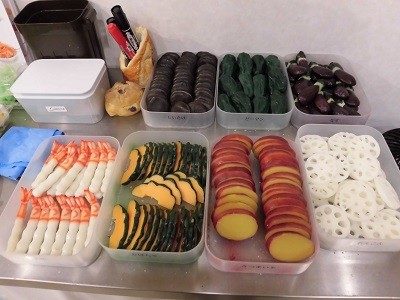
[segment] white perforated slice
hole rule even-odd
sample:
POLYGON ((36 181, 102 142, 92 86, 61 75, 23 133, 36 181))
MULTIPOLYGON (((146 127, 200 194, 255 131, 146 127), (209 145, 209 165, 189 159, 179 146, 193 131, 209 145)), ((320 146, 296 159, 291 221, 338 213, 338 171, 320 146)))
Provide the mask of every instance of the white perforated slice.
POLYGON ((305 135, 300 138, 300 143, 303 156, 304 159, 306 159, 315 153, 328 151, 328 145, 325 139, 322 137, 318 135, 305 135))
POLYGON ((374 181, 370 181, 368 182, 367 182, 373 189, 375 192, 376 196, 377 210, 379 211, 383 210, 386 206, 385 202, 382 199, 379 194, 376 190, 376 187, 374 181))
POLYGON ((350 233, 348 237, 348 238, 352 238, 357 239, 364 238, 364 234, 362 230, 361 223, 356 221, 350 221, 350 233))
POLYGON ((379 161, 373 156, 366 152, 358 151, 360 152, 354 152, 349 154, 347 158, 350 165, 350 177, 357 180, 366 181, 371 181, 379 175, 381 170, 379 161))
POLYGON ((351 167, 348 160, 346 156, 345 156, 341 153, 334 151, 330 151, 329 154, 332 155, 336 162, 337 171, 337 175, 336 178, 338 182, 342 182, 348 178, 351 170, 351 167))
POLYGON ((327 198, 312 197, 312 201, 313 203, 315 208, 320 206, 329 204, 333 205, 334 203, 334 196, 327 198))
POLYGON ((357 138, 356 134, 344 132, 340 132, 335 134, 328 139, 328 143, 329 147, 331 150, 339 152, 346 156, 353 148, 355 143, 352 141, 357 138))
POLYGON ((339 185, 337 182, 330 182, 322 184, 317 184, 309 183, 310 192, 312 197, 318 198, 327 199, 333 196, 334 196, 338 189, 339 185))
POLYGON ((306 173, 308 182, 317 184, 321 184, 329 182, 333 182, 337 181, 338 173, 338 169, 336 161, 334 157, 327 152, 323 152, 317 153, 309 157, 305 163, 306 173))
POLYGON ((396 192, 390 183, 385 179, 381 177, 376 177, 374 180, 375 187, 377 192, 379 195, 389 208, 394 209, 399 209, 400 207, 400 201, 398 196, 396 192))
POLYGON ((362 221, 367 220, 373 217, 377 212, 376 194, 372 188, 369 184, 364 182, 354 180, 352 181, 348 181, 341 185, 335 197, 335 202, 346 212, 349 219, 356 221, 362 221))
POLYGON ((359 135, 358 138, 360 146, 366 151, 370 154, 376 158, 378 158, 380 154, 380 148, 379 144, 376 140, 376 139, 369 135, 359 135))
POLYGON ((400 213, 399 211, 388 208, 383 209, 381 212, 384 213, 386 213, 396 217, 399 221, 400 219, 400 213))
POLYGON ((395 216, 382 212, 378 212, 372 219, 361 222, 362 230, 366 238, 375 239, 400 239, 400 222, 395 216))
POLYGON ((346 238, 350 233, 350 222, 346 215, 344 211, 338 207, 329 204, 327 205, 323 205, 315 209, 315 214, 317 222, 325 232, 335 237, 346 238))

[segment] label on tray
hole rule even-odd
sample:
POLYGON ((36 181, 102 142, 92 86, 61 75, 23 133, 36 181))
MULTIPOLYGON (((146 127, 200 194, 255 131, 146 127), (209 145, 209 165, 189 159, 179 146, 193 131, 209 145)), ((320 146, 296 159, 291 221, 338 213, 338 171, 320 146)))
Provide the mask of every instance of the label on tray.
POLYGON ((246 116, 245 119, 245 121, 250 121, 263 122, 264 120, 264 118, 262 117, 256 117, 246 116))
POLYGON ((187 117, 185 116, 176 115, 178 116, 170 115, 168 115, 167 119, 168 118, 170 120, 186 120, 187 117))
POLYGON ((45 107, 47 111, 51 113, 56 112, 67 112, 67 109, 63 106, 47 106, 45 107))

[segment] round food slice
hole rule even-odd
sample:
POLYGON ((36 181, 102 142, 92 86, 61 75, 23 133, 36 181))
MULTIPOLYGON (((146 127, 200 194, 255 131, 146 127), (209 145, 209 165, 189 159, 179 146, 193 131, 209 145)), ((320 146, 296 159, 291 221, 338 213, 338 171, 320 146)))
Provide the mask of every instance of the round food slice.
POLYGON ((348 155, 348 159, 350 166, 350 177, 357 180, 367 181, 371 181, 380 174, 381 167, 379 161, 375 157, 370 154, 366 152, 359 151, 355 151, 348 155))
POLYGON ((341 185, 335 197, 335 203, 338 203, 341 208, 345 211, 349 219, 356 221, 364 221, 369 219, 373 217, 377 212, 376 194, 372 188, 369 184, 364 182, 354 180, 352 181, 347 181, 341 185))
POLYGON ((340 132, 335 134, 328 139, 328 144, 330 149, 341 153, 346 156, 348 155, 348 154, 354 146, 355 143, 354 140, 357 140, 357 136, 355 134, 346 132, 340 132))
POLYGON ((337 162, 335 158, 328 152, 320 152, 322 153, 317 153, 309 157, 305 163, 306 173, 308 182, 318 184, 323 184, 329 182, 337 182, 338 174, 337 162))
POLYGON ((312 197, 327 199, 335 195, 335 193, 338 191, 339 185, 336 181, 334 182, 330 182, 319 184, 317 184, 309 183, 310 192, 312 197))
POLYGON ((385 238, 394 239, 400 239, 400 220, 393 215, 382 212, 378 212, 374 217, 367 221, 361 222, 361 226, 364 234, 366 238, 375 239, 387 239, 385 238))
POLYGON ((329 150, 328 145, 325 139, 322 137, 318 135, 306 135, 299 138, 300 142, 303 158, 306 159, 315 154, 321 152, 325 152, 329 150))
POLYGON ((389 181, 381 177, 375 177, 374 182, 376 190, 380 197, 385 203, 388 207, 395 210, 400 208, 400 201, 398 196, 395 190, 389 181))
POLYGON ((345 211, 338 207, 331 205, 323 205, 315 209, 315 214, 317 222, 322 229, 327 233, 335 237, 343 238, 347 237, 350 233, 350 222, 345 211))

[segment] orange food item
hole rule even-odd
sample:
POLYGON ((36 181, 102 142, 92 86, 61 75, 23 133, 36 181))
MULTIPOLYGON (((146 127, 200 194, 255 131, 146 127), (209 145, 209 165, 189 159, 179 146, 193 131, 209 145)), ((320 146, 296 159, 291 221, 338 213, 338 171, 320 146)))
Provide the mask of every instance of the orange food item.
POLYGON ((0 58, 10 58, 16 55, 16 50, 12 47, 4 43, 1 43, 0 41, 0 58))

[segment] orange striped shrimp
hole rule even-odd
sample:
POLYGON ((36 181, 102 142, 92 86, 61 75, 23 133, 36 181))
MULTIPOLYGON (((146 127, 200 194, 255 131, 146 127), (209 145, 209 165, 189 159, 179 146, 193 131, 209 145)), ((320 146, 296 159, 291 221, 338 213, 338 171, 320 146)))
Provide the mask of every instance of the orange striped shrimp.
POLYGON ((33 238, 30 244, 28 249, 27 254, 39 254, 40 248, 43 242, 45 233, 46 231, 49 218, 50 209, 45 199, 48 196, 38 197, 38 199, 41 209, 41 211, 38 224, 33 236, 33 238))
POLYGON ((32 208, 29 219, 27 225, 24 230, 21 237, 16 246, 15 252, 18 253, 26 253, 33 238, 34 233, 38 225, 40 217, 41 211, 41 207, 39 203, 38 198, 33 197, 29 197, 32 203, 32 208))
POLYGON ((48 177, 35 188, 34 188, 32 192, 33 196, 38 197, 42 195, 52 187, 52 185, 56 183, 59 179, 61 177, 67 173, 67 172, 72 166, 75 162, 77 158, 77 149, 75 144, 72 142, 66 146, 67 156, 63 160, 48 177))
POLYGON ((79 151, 79 155, 76 161, 59 183, 56 188, 56 195, 59 195, 64 194, 74 181, 77 177, 80 172, 86 165, 90 155, 89 149, 87 141, 81 141, 79 151))
POLYGON ((95 195, 88 190, 85 190, 84 193, 86 200, 89 202, 90 206, 90 218, 88 228, 87 237, 85 242, 85 246, 87 246, 90 241, 92 235, 97 221, 97 217, 100 209, 100 205, 95 195))
POLYGON ((61 208, 61 213, 59 225, 58 230, 57 229, 55 240, 51 248, 51 255, 60 255, 62 251, 62 248, 65 242, 66 236, 68 231, 71 218, 71 212, 72 210, 70 206, 67 201, 67 197, 63 195, 59 195, 61 196, 56 196, 56 200, 61 208))
POLYGON ((12 231, 9 239, 7 245, 7 251, 9 252, 13 252, 16 248, 16 246, 21 237, 24 227, 24 220, 26 215, 29 199, 31 196, 31 190, 28 191, 26 188, 22 187, 21 188, 20 205, 18 210, 12 231))
POLYGON ((50 153, 50 154, 43 166, 41 170, 38 174, 33 182, 32 183, 30 187, 35 188, 49 176, 57 165, 60 163, 65 156, 67 152, 65 151, 66 146, 62 144, 60 144, 55 140, 53 143, 50 153))
POLYGON ((49 255, 51 252, 51 248, 55 240, 57 229, 59 225, 60 222, 61 212, 60 208, 56 201, 51 196, 47 196, 46 198, 45 196, 45 202, 46 201, 50 210, 49 215, 48 223, 47 225, 47 229, 44 236, 44 240, 40 248, 40 255, 49 255))
POLYGON ((106 191, 108 184, 111 178, 111 176, 113 169, 116 157, 116 150, 107 142, 106 141, 103 145, 107 150, 108 154, 107 161, 107 165, 104 177, 103 178, 100 190, 102 193, 104 195, 106 191))
POLYGON ((98 146, 100 150, 100 155, 98 164, 90 185, 88 190, 97 195, 98 195, 98 198, 102 198, 101 187, 102 182, 105 175, 106 167, 107 169, 108 157, 108 153, 107 149, 104 144, 104 142, 98 142, 98 146))
POLYGON ((77 234, 76 236, 76 240, 75 245, 74 245, 72 254, 75 254, 79 252, 83 249, 85 245, 85 241, 87 237, 88 228, 91 215, 91 212, 89 207, 83 197, 78 197, 75 199, 81 211, 79 229, 77 234))
POLYGON ((62 252, 61 255, 63 256, 68 255, 72 255, 73 247, 76 241, 76 236, 79 229, 81 214, 80 208, 79 207, 76 202, 74 197, 67 197, 67 201, 71 208, 71 219, 69 224, 69 228, 67 233, 65 242, 62 248, 62 252))
POLYGON ((89 187, 100 159, 100 152, 95 142, 91 141, 88 141, 88 146, 90 150, 90 156, 84 173, 83 177, 75 194, 76 197, 81 196, 83 196, 84 189, 85 190, 89 188, 89 187))

